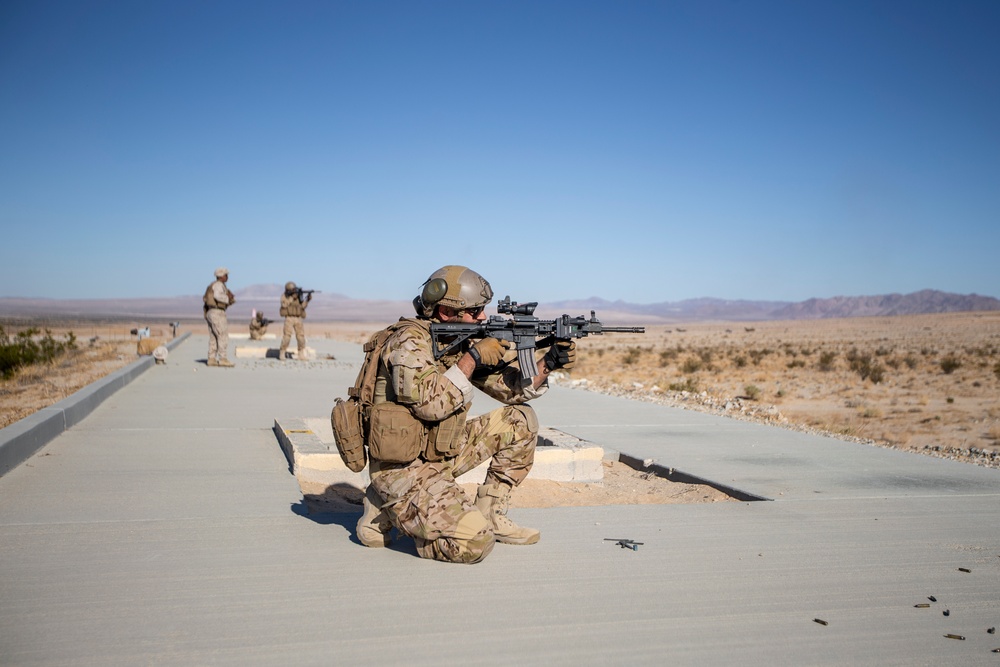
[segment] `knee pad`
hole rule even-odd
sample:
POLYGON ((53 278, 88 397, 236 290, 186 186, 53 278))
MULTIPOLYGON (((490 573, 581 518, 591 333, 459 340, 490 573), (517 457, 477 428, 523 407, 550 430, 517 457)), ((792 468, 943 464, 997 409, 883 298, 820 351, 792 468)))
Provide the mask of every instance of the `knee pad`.
POLYGON ((537 434, 539 430, 539 425, 536 413, 530 405, 526 404, 519 405, 509 406, 522 414, 529 430, 533 434, 537 434))

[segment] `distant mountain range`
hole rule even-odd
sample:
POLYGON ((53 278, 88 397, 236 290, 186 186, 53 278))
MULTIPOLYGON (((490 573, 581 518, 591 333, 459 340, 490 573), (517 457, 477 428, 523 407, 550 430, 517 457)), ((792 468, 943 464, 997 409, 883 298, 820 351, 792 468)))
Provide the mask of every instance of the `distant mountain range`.
MULTIPOLYGON (((668 323, 702 321, 743 321, 792 320, 1000 310, 1000 299, 973 294, 963 295, 923 289, 915 293, 816 299, 797 302, 734 300, 703 298, 653 304, 633 304, 622 301, 608 301, 599 297, 539 304, 535 314, 543 318, 552 318, 562 314, 588 315, 592 309, 605 324, 668 323)), ((0 317, 31 318, 104 318, 118 320, 188 320, 202 317, 202 298, 199 294, 166 298, 128 299, 50 299, 0 298, 0 317)), ((412 314, 412 305, 406 301, 372 300, 353 299, 340 293, 316 293, 307 313, 312 320, 374 322, 389 321, 412 314)), ((282 286, 269 284, 249 286, 235 292, 238 301, 229 311, 230 319, 247 322, 255 309, 271 319, 279 320, 278 307, 282 286)))

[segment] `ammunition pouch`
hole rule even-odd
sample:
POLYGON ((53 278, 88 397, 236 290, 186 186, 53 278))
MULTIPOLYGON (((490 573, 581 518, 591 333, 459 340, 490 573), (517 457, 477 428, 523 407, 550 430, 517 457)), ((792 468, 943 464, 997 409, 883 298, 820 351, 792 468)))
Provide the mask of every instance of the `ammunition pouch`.
POLYGON ((360 472, 367 464, 364 443, 363 408, 358 398, 350 398, 346 401, 337 398, 331 413, 331 423, 337 448, 342 460, 348 468, 354 472, 360 472))
POLYGON ((429 431, 428 441, 424 450, 424 458, 429 461, 439 461, 457 456, 459 452, 459 447, 462 441, 467 414, 467 410, 462 410, 435 424, 429 431))
POLYGON ((368 443, 370 456, 382 462, 407 464, 417 459, 425 448, 426 430, 424 423, 415 417, 406 406, 391 402, 383 402, 372 406, 369 418, 369 434, 368 443))

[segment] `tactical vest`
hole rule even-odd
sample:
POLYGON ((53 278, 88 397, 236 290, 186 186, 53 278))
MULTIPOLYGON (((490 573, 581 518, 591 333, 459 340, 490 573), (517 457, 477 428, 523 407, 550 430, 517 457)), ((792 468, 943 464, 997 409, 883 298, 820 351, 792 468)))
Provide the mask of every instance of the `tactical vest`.
MULTIPOLYGON (((428 461, 438 461, 457 456, 464 434, 464 429, 470 406, 465 405, 460 409, 440 422, 426 422, 415 417, 412 418, 421 425, 425 433, 421 448, 423 458, 428 461)), ((430 338, 430 321, 424 319, 404 318, 387 329, 388 334, 382 341, 378 355, 378 367, 372 395, 373 406, 388 402, 398 404, 391 380, 391 375, 382 358, 385 341, 394 333, 406 327, 414 327, 420 329, 425 336, 430 338)), ((439 371, 443 373, 463 355, 465 351, 460 351, 439 358, 436 363, 439 371)))
POLYGON ((305 317, 306 313, 305 306, 301 302, 297 295, 283 295, 280 312, 281 317, 305 317))
POLYGON ((204 305, 204 309, 209 309, 216 308, 224 310, 228 307, 229 304, 224 304, 217 301, 214 296, 214 289, 215 282, 212 282, 207 288, 203 297, 204 305))

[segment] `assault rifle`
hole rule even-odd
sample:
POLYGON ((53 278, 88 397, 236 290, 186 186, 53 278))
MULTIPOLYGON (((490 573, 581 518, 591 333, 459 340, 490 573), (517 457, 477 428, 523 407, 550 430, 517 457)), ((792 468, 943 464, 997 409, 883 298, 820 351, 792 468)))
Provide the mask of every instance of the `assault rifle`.
POLYGON ((314 293, 322 293, 318 290, 306 290, 301 288, 297 288, 296 290, 299 302, 304 302, 304 297, 310 297, 314 293))
POLYGON ((533 315, 537 302, 518 304, 507 297, 497 303, 498 313, 512 315, 509 319, 496 315, 482 322, 470 323, 451 322, 431 324, 432 349, 435 359, 439 359, 469 339, 491 337, 510 342, 515 346, 522 379, 531 379, 538 374, 534 354, 537 347, 549 347, 559 340, 567 340, 606 333, 645 333, 644 327, 604 327, 592 310, 590 320, 582 316, 572 317, 565 314, 554 320, 541 320, 533 315))

